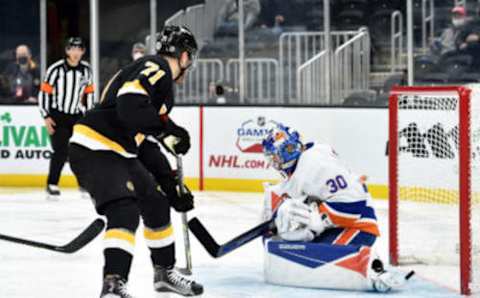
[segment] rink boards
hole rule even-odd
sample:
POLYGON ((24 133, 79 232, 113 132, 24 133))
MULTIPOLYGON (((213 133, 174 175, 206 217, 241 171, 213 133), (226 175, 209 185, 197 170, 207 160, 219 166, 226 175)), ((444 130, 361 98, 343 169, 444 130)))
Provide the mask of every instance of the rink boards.
MULTIPOLYGON (((185 175, 190 186, 194 189, 240 191, 262 191, 262 181, 276 181, 279 177, 263 158, 260 144, 262 139, 275 122, 281 122, 298 130, 302 135, 304 141, 319 141, 331 144, 354 172, 368 176, 368 184, 374 197, 386 198, 388 173, 386 152, 388 133, 388 111, 384 109, 370 109, 274 107, 176 107, 170 116, 178 123, 186 127, 192 138, 192 149, 184 159, 185 175)), ((40 186, 44 184, 50 153, 50 143, 40 115, 36 106, 0 106, 0 186, 40 186)), ((74 186, 76 182, 67 164, 61 183, 67 186, 74 186)))

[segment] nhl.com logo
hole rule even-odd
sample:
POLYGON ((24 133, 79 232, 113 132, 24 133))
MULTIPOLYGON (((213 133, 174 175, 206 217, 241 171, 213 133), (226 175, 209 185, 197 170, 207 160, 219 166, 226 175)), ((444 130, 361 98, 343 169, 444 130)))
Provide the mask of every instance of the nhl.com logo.
POLYGON ((255 119, 251 119, 243 122, 236 132, 237 136, 236 146, 241 152, 246 153, 262 153, 262 141, 265 136, 277 125, 277 122, 270 120, 267 121, 266 117, 262 116, 259 116, 255 119))

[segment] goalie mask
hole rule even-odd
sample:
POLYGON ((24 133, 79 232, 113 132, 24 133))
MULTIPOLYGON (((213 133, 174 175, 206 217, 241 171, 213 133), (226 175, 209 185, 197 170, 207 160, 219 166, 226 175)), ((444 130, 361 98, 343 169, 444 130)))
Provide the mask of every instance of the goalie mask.
POLYGON ((300 134, 296 131, 292 131, 287 127, 281 124, 278 124, 264 139, 262 143, 264 155, 265 155, 267 159, 276 170, 280 171, 282 175, 288 176, 292 174, 296 168, 297 162, 303 150, 303 145, 300 139, 300 134))

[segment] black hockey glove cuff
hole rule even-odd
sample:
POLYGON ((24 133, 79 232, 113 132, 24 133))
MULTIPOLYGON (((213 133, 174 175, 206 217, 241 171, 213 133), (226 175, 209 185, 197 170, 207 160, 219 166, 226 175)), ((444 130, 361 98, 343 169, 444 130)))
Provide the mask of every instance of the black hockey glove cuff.
POLYGON ((164 132, 157 137, 157 138, 167 150, 171 153, 175 155, 182 154, 186 154, 189 150, 191 146, 189 133, 182 127, 177 125, 170 120, 169 121, 165 128, 164 132))
POLYGON ((170 196, 170 205, 178 212, 187 212, 193 209, 194 207, 194 197, 186 185, 184 185, 184 193, 180 192, 180 187, 181 186, 177 185, 177 195, 173 197, 174 196, 170 196))

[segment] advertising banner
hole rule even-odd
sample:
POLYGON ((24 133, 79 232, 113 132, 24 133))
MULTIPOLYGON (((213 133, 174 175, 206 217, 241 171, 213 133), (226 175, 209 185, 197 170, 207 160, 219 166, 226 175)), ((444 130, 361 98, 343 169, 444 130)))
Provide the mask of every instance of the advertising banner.
MULTIPOLYGON (((262 191, 262 181, 278 181, 280 176, 263 157, 261 145, 261 141, 278 121, 297 130, 301 135, 304 142, 321 142, 331 144, 354 172, 368 176, 369 185, 381 185, 385 196, 388 173, 388 166, 386 153, 388 134, 388 110, 384 109, 297 108, 267 107, 175 107, 170 116, 179 125, 184 126, 190 133, 192 146, 190 151, 183 159, 185 177, 193 189, 241 191, 262 191)), ((25 177, 38 176, 43 182, 48 170, 48 164, 51 153, 50 140, 36 106, 0 106, 0 185, 11 185, 5 181, 25 177)), ((67 164, 63 172, 64 176, 73 176, 67 164)), ((175 160, 169 157, 174 168, 175 160)))
POLYGON ((349 109, 327 108, 238 107, 233 108, 217 107, 209 107, 205 109, 204 123, 204 146, 205 150, 204 159, 205 182, 208 187, 209 181, 213 181, 212 187, 218 185, 220 180, 227 180, 229 184, 239 185, 243 183, 246 189, 261 190, 261 180, 279 180, 280 176, 270 166, 263 157, 261 149, 261 141, 276 122, 280 122, 297 130, 302 136, 304 142, 321 142, 331 144, 353 171, 359 174, 367 175, 371 184, 386 184, 388 175, 386 148, 388 136, 388 111, 383 109, 349 109), (255 185, 248 185, 247 179, 255 185))
MULTIPOLYGON (((35 186, 44 185, 49 166, 49 160, 52 153, 50 139, 37 106, 0 106, 0 185, 35 186)), ((198 189, 199 155, 199 118, 198 107, 176 107, 170 116, 177 124, 185 127, 189 132, 192 139, 192 148, 183 161, 185 175, 190 184, 193 177, 195 182, 192 188, 198 189)), ((71 186, 77 184, 67 162, 62 172, 61 184, 71 186)), ((175 167, 175 160, 170 158, 173 167, 175 167)))
MULTIPOLYGON (((0 156, 1 160, 0 169, 0 174, 45 174, 48 169, 48 164, 51 154, 50 138, 46 129, 42 118, 36 107, 30 106, 0 106, 0 156)), ((65 173, 71 173, 69 169, 64 169, 65 173)))

